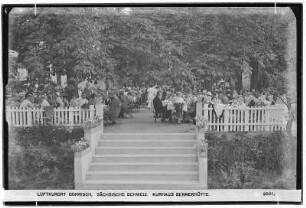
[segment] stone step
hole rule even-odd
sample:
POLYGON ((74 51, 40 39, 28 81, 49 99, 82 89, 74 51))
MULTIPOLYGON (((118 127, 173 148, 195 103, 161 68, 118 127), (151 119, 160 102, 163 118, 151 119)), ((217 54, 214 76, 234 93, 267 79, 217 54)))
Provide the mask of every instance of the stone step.
POLYGON ((198 172, 196 171, 161 171, 117 171, 119 172, 113 171, 94 171, 96 172, 91 171, 89 172, 88 172, 86 176, 86 180, 117 180, 126 181, 153 180, 158 180, 173 181, 173 180, 177 181, 181 181, 198 180, 198 172))
POLYGON ((98 146, 111 147, 170 147, 174 146, 181 147, 193 147, 195 144, 195 139, 194 141, 190 141, 174 140, 173 141, 169 140, 158 140, 160 141, 152 140, 136 140, 138 141, 132 140, 102 140, 104 141, 99 141, 99 142, 98 146))
POLYGON ((196 138, 196 134, 192 133, 148 133, 131 134, 127 133, 124 133, 120 134, 103 134, 101 138, 102 138, 102 140, 106 139, 115 140, 132 140, 136 139, 145 140, 167 140, 171 139, 176 140, 195 140, 196 138))
POLYGON ((187 163, 178 162, 174 163, 170 162, 170 163, 163 162, 153 163, 130 163, 124 162, 126 163, 121 163, 115 162, 117 163, 110 163, 103 162, 99 163, 91 163, 89 166, 89 171, 197 171, 198 169, 198 164, 189 162, 187 163))
POLYGON ((133 162, 138 163, 136 162, 142 163, 144 162, 151 163, 163 161, 164 162, 178 162, 176 161, 185 162, 197 162, 198 159, 196 154, 165 154, 161 155, 151 154, 140 154, 136 155, 122 154, 94 154, 93 157, 92 161, 95 162, 133 162))
POLYGON ((96 154, 132 154, 130 155, 137 154, 195 154, 197 150, 193 147, 97 147, 95 151, 96 154))
POLYGON ((208 187, 204 187, 199 184, 198 180, 190 181, 156 181, 141 180, 137 181, 133 181, 113 180, 89 180, 91 181, 86 180, 82 187, 80 187, 80 189, 87 190, 134 190, 132 191, 138 190, 137 192, 139 192, 139 190, 201 190, 205 189, 208 187))

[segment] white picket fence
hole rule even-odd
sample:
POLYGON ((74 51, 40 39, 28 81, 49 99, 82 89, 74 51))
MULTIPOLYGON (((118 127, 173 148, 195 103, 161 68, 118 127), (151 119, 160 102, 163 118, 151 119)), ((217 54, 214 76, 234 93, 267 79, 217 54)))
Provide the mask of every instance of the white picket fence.
MULTIPOLYGON (((87 109, 69 107, 63 108, 57 108, 53 109, 53 116, 51 116, 51 124, 55 125, 72 126, 83 125, 86 121, 94 119, 98 115, 103 117, 103 104, 98 105, 92 105, 87 109)), ((6 120, 9 126, 16 126, 14 127, 26 126, 41 125, 46 124, 47 120, 46 119, 46 112, 41 108, 23 108, 7 106, 5 112, 6 110, 6 120)))
POLYGON ((283 131, 286 127, 286 123, 287 109, 285 105, 276 105, 260 107, 233 107, 227 106, 221 109, 222 113, 218 116, 213 108, 209 108, 200 103, 197 107, 197 116, 203 117, 207 122, 205 130, 208 131, 220 131, 224 132, 237 131, 245 131, 249 132, 262 131, 283 131))

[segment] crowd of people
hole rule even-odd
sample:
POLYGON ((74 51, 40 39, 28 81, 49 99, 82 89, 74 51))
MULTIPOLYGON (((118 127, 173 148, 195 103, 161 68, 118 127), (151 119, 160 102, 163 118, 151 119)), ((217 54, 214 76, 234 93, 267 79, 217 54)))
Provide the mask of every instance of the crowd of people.
POLYGON ((80 85, 76 89, 72 88, 70 91, 69 86, 65 88, 58 86, 53 87, 52 90, 47 90, 48 94, 43 91, 39 93, 33 92, 27 92, 24 97, 24 99, 20 101, 19 107, 24 108, 41 108, 45 109, 54 108, 67 108, 69 107, 85 109, 89 108, 89 105, 104 104, 104 119, 107 124, 115 124, 117 118, 122 118, 128 116, 132 117, 132 111, 135 110, 140 109, 140 105, 145 102, 144 97, 146 93, 146 87, 125 87, 121 89, 103 90, 99 89, 91 82, 87 82, 84 86, 80 85))
POLYGON ((160 86, 156 85, 145 86, 145 85, 130 87, 124 87, 120 89, 112 90, 102 90, 97 87, 95 82, 87 82, 83 85, 78 85, 77 90, 73 87, 69 87, 63 88, 56 86, 48 93, 35 94, 31 93, 27 93, 24 100, 20 103, 20 107, 27 108, 39 107, 40 108, 57 108, 72 107, 89 108, 90 105, 95 105, 100 103, 104 104, 104 119, 109 124, 115 124, 117 118, 122 118, 128 116, 132 117, 132 111, 139 109, 142 104, 146 105, 154 114, 155 120, 160 117, 162 121, 169 119, 169 122, 195 122, 196 110, 196 104, 199 99, 210 107, 215 108, 219 105, 235 107, 262 106, 273 105, 277 103, 281 103, 276 97, 265 91, 258 91, 254 89, 250 91, 242 90, 238 92, 236 89, 222 87, 217 88, 212 91, 204 90, 193 91, 186 92, 167 85, 160 86))
POLYGON ((222 108, 229 106, 234 108, 239 107, 268 106, 277 104, 282 104, 283 102, 268 92, 264 91, 258 91, 254 89, 250 91, 244 90, 238 91, 234 89, 228 88, 217 88, 212 91, 202 90, 197 91, 199 92, 185 92, 177 91, 173 88, 166 86, 162 87, 156 86, 152 86, 147 90, 148 94, 148 106, 155 114, 156 118, 160 117, 163 122, 167 119, 171 122, 175 121, 179 123, 182 122, 195 122, 196 110, 196 104, 199 98, 201 102, 214 109, 215 112, 217 112, 217 107, 223 106, 222 108))

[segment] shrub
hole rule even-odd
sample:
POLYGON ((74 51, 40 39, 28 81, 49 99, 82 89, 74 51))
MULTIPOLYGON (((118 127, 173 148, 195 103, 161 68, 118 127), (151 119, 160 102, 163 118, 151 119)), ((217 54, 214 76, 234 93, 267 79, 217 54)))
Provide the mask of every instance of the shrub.
POLYGON ((35 127, 15 128, 16 136, 16 144, 15 148, 11 148, 10 160, 9 164, 15 164, 10 167, 9 178, 9 189, 73 189, 74 167, 74 145, 84 137, 84 128, 78 127, 68 130, 64 127, 52 126, 33 126, 35 127))
POLYGON ((254 188, 255 185, 261 183, 263 174, 262 171, 255 169, 252 162, 235 162, 229 169, 225 169, 223 166, 220 170, 220 171, 217 183, 213 181, 210 185, 211 186, 215 188, 226 189, 241 189, 254 188))
POLYGON ((285 174, 285 171, 290 170, 295 170, 296 145, 294 141, 288 140, 284 133, 280 132, 261 133, 206 133, 206 138, 208 141, 208 172, 210 180, 209 185, 210 188, 268 188, 272 187, 285 188, 289 188, 289 184, 284 181, 291 179, 291 184, 295 184, 294 174, 285 174))

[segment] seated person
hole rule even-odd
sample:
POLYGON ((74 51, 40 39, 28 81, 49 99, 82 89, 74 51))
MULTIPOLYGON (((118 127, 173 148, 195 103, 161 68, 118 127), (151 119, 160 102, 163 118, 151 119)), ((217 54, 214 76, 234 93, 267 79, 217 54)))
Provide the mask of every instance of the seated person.
POLYGON ((72 97, 69 103, 69 107, 74 107, 72 108, 78 107, 78 103, 76 101, 77 97, 77 93, 73 93, 72 97))
POLYGON ((184 112, 184 115, 183 120, 186 122, 194 121, 192 120, 195 118, 196 114, 196 100, 194 99, 192 99, 187 108, 187 112, 184 112))
POLYGON ((82 97, 80 97, 75 100, 78 106, 81 107, 86 107, 87 104, 88 106, 88 99, 87 101, 86 96, 83 92, 81 96, 82 97))
POLYGON ((89 107, 91 105, 95 105, 96 104, 96 100, 95 99, 96 95, 95 94, 91 94, 90 97, 89 101, 88 102, 89 107))
POLYGON ((115 94, 111 93, 109 93, 109 95, 110 101, 109 106, 104 112, 104 118, 109 120, 111 124, 116 124, 116 120, 118 117, 121 110, 121 103, 117 96, 115 94))
POLYGON ((20 105, 20 108, 34 108, 35 106, 33 102, 33 98, 32 94, 28 93, 25 95, 25 101, 24 99, 20 105))
POLYGON ((58 108, 62 108, 66 106, 65 105, 60 95, 60 92, 59 91, 55 93, 56 97, 55 102, 56 100, 56 106, 54 107, 58 108))
POLYGON ((121 106, 121 110, 119 116, 119 118, 123 118, 126 113, 128 114, 130 113, 129 108, 129 101, 127 96, 123 94, 125 93, 121 92, 120 91, 119 98, 119 99, 122 105, 121 106))
POLYGON ((237 105, 241 107, 246 107, 246 104, 244 102, 244 97, 243 99, 242 95, 239 95, 237 99, 237 105))
POLYGON ((172 102, 175 103, 185 103, 185 102, 182 96, 182 94, 183 93, 177 92, 175 97, 173 97, 172 102))
POLYGON ((174 119, 178 121, 178 123, 180 123, 182 118, 183 118, 183 107, 184 103, 174 103, 175 111, 173 114, 174 119))
POLYGON ((43 108, 51 106, 50 105, 48 101, 47 100, 47 96, 46 95, 42 95, 41 100, 41 107, 43 108))

